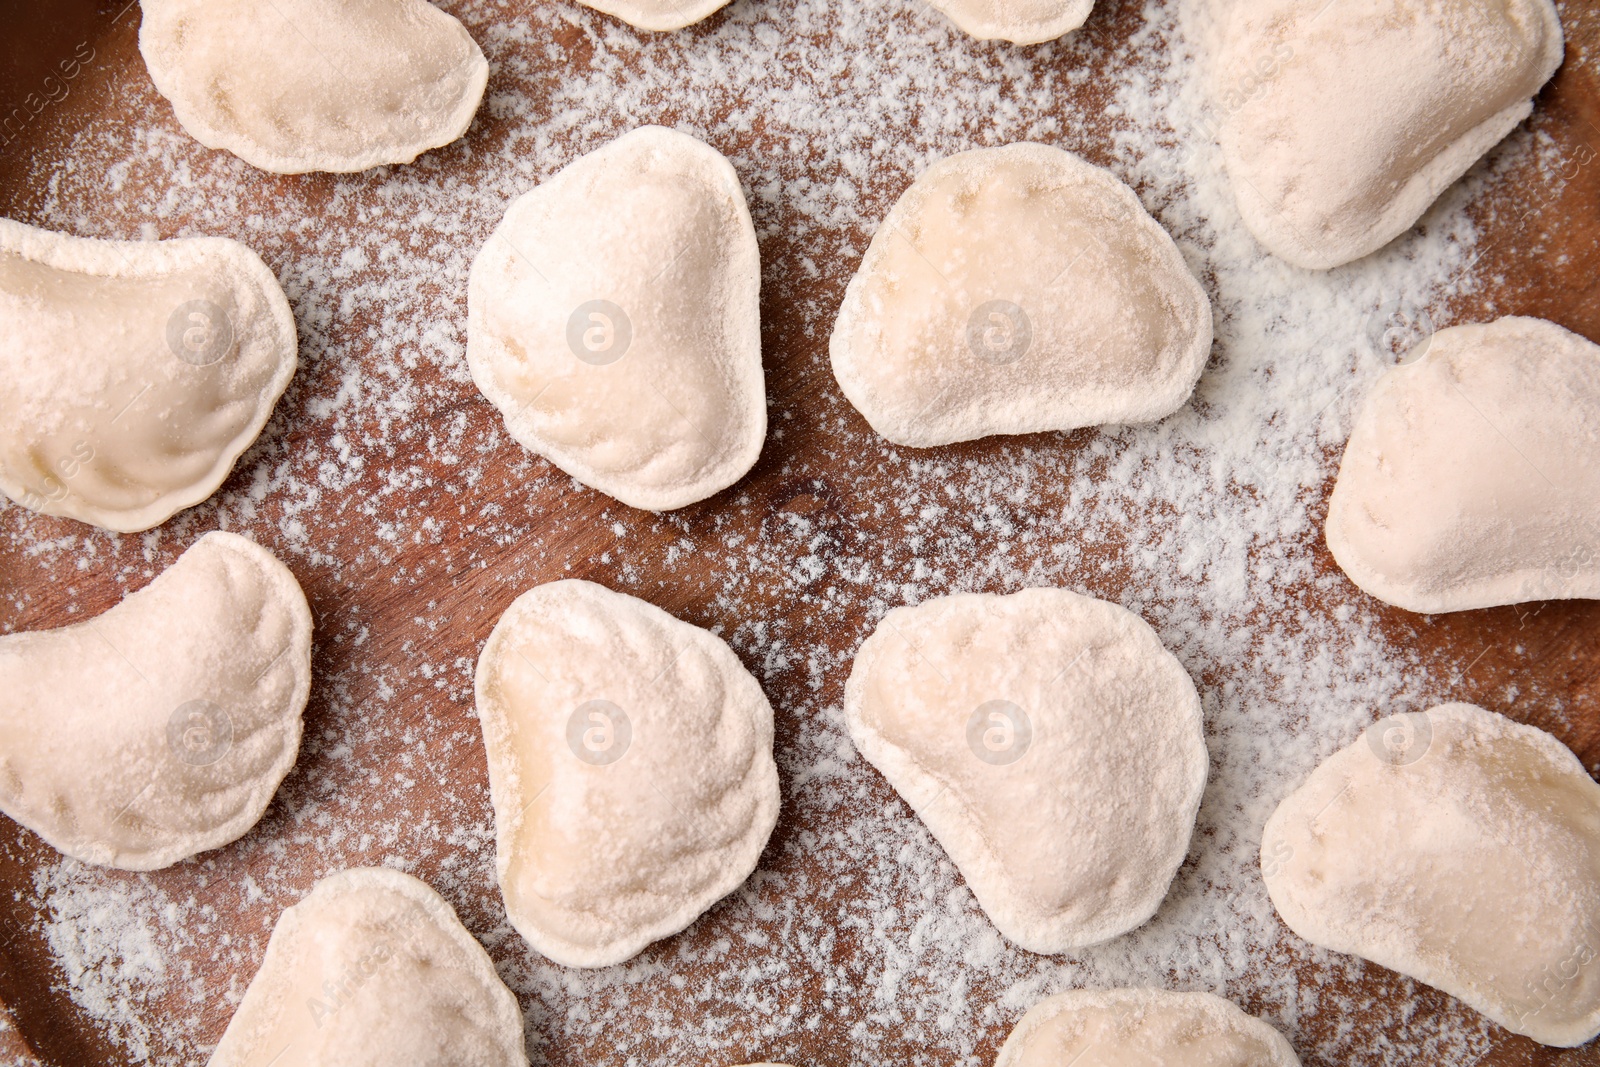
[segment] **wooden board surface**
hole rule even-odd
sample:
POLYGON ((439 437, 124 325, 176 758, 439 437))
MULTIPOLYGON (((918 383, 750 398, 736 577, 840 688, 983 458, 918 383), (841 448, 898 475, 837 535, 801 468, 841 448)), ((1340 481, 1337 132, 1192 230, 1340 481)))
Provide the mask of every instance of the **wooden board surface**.
MULTIPOLYGON (((923 453, 887 447, 844 402, 826 366, 827 332, 860 249, 913 173, 908 167, 861 174, 759 110, 761 71, 730 70, 726 100, 681 105, 708 140, 738 162, 780 155, 809 158, 816 183, 858 182, 849 214, 827 224, 795 206, 798 190, 762 188, 743 167, 762 244, 764 357, 773 431, 755 471, 730 492, 666 517, 634 512, 559 475, 504 436, 498 415, 459 372, 466 317, 463 267, 500 215, 478 210, 464 228, 394 215, 391 170, 350 177, 264 175, 190 144, 149 82, 136 48, 138 10, 81 0, 5 4, 0 100, 24 99, 63 57, 92 52, 69 90, 0 146, 0 212, 98 237, 222 231, 253 244, 285 281, 301 325, 301 371, 264 436, 215 501, 172 520, 158 536, 115 537, 9 506, 0 511, 0 632, 57 626, 104 610, 166 566, 202 531, 222 525, 251 533, 292 567, 318 616, 314 687, 301 759, 262 823, 241 842, 153 875, 74 871, 66 894, 55 852, 9 820, 0 820, 0 996, 16 1023, 0 1030, 0 1059, 21 1041, 49 1065, 111 1065, 139 1058, 110 1039, 63 966, 59 904, 100 878, 117 899, 182 898, 186 931, 164 934, 158 993, 117 1013, 151 1025, 122 1032, 157 1062, 190 1062, 219 1038, 277 915, 333 864, 398 863, 441 888, 520 993, 535 1063, 689 1063, 684 1035, 717 1021, 706 1063, 988 1063, 1020 1009, 1001 995, 1027 969, 1054 965, 1007 947, 1005 965, 975 970, 958 1036, 917 1012, 916 999, 949 993, 914 973, 888 1006, 879 995, 883 959, 868 930, 886 895, 913 914, 926 900, 885 845, 937 853, 884 781, 842 745, 825 792, 815 774, 841 736, 836 711, 850 655, 902 586, 1011 589, 1037 573, 1119 602, 1161 604, 1132 532, 1079 545, 1069 574, 1049 570, 1056 517, 1077 507, 1066 486, 1081 473, 1107 478, 1128 431, 994 439, 923 453), (785 811, 755 879, 682 935, 647 950, 642 971, 575 992, 508 929, 494 884, 486 772, 471 699, 471 664, 500 611, 529 585, 581 576, 633 593, 729 638, 774 702, 785 811), (401 254, 440 262, 400 292, 381 263, 345 263, 337 233, 391 229, 401 254), (808 893, 807 931, 775 922, 763 944, 748 937, 765 913, 794 916, 793 893, 808 893), (139 214, 164 183, 204 190, 153 217, 139 214), (313 218, 314 228, 264 233, 250 221, 266 204, 268 219, 313 218), (946 496, 941 527, 897 504, 946 496), (837 828, 881 825, 884 841, 839 839, 837 828), (129 114, 167 139, 118 138, 129 114), (729 977, 781 961, 764 985, 729 977), (385 390, 407 399, 403 410, 370 400, 385 390)), ((1318 536, 1337 450, 1323 446, 1326 478, 1303 494, 1310 523, 1291 534, 1290 556, 1310 565, 1303 593, 1253 623, 1307 633, 1306 660, 1344 651, 1314 643, 1345 618, 1409 657, 1417 694, 1472 701, 1551 730, 1593 769, 1600 759, 1600 605, 1555 602, 1425 619, 1373 603, 1348 587, 1318 536)), ((1553 181, 1540 160, 1591 160, 1600 144, 1600 85, 1586 56, 1600 47, 1600 16, 1567 3, 1568 63, 1541 96, 1529 133, 1474 177, 1485 194, 1467 210, 1480 229, 1471 264, 1440 317, 1538 314, 1600 340, 1600 168, 1581 162, 1553 181)), ((452 4, 494 61, 490 101, 466 140, 417 163, 447 197, 523 156, 524 189, 597 140, 591 128, 529 144, 526 127, 565 128, 558 86, 574 69, 604 77, 617 24, 579 8, 541 20, 509 3, 452 4), (546 35, 543 48, 496 32, 516 19, 546 35)), ((1451 999, 1374 967, 1331 966, 1281 931, 1256 966, 1296 972, 1304 995, 1291 1034, 1307 1065, 1441 1062, 1430 1018, 1458 1031, 1478 1025, 1451 999)), ((1103 1, 1081 35, 1026 60, 1057 94, 1041 104, 1009 82, 955 123, 973 145, 987 142, 985 106, 1097 113, 1106 100, 1099 73, 1145 45, 1141 5, 1103 1)), ((1596 1049, 1548 1050, 1483 1023, 1472 1052, 1484 1065, 1600 1064, 1596 1049)), ((1185 657, 1207 697, 1214 749, 1225 742, 1226 691, 1254 666, 1243 644, 1237 659, 1185 657)), ((1253 1011, 1280 1012, 1260 973, 1219 963, 1216 985, 1253 1011)), ((1116 119, 1080 123, 1075 147, 1094 162, 1112 163, 1116 119)), ((678 39, 689 50, 752 14, 743 1, 678 39)), ((614 130, 678 117, 680 104, 663 98, 645 112, 605 116, 614 130)), ((937 15, 908 8, 884 19, 944 43, 937 15)), ((918 139, 917 123, 863 116, 867 137, 918 139)), ((1179 884, 1203 896, 1206 866, 1193 854, 1179 884)), ((1194 986, 1193 965, 1173 961, 1172 977, 1194 986)), ((1318 710, 1284 707, 1286 730, 1318 710)), ((963 55, 994 57, 1002 47, 965 44, 963 55)), ((826 45, 827 24, 793 30, 826 45)), ((631 62, 659 62, 660 38, 631 62)), ((960 882, 944 868, 934 888, 960 882)))

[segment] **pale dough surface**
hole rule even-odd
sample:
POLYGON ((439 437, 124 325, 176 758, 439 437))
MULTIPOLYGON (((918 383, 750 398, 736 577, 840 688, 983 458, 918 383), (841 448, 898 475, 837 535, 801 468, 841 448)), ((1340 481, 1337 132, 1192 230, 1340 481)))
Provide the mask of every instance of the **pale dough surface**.
POLYGON ((1093 0, 929 0, 965 32, 979 39, 1004 39, 1019 44, 1035 44, 1053 40, 1081 27, 1093 8, 1093 0))
POLYGON ((150 583, 99 616, 63 628, 0 636, 0 809, 66 854, 85 861, 132 870, 154 870, 233 841, 254 826, 296 759, 311 679, 311 614, 293 574, 269 552, 237 534, 207 533, 150 583))
POLYGON ((250 248, 226 238, 188 238, 157 242, 88 240, 0 219, 0 408, 0 490, 12 500, 41 513, 66 516, 119 532, 145 530, 210 497, 261 431, 297 368, 297 338, 294 317, 274 274, 250 248))

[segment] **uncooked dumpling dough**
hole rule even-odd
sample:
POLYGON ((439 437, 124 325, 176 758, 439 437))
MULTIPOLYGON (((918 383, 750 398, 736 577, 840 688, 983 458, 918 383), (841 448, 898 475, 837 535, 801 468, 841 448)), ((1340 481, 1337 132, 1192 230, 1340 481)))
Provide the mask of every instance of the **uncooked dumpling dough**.
POLYGON ((733 484, 753 466, 765 437, 766 413, 759 319, 760 256, 739 179, 726 158, 693 137, 652 125, 640 128, 577 160, 514 203, 473 264, 469 287, 468 364, 479 389, 505 416, 510 435, 580 481, 637 508, 668 511, 703 499, 733 484))
POLYGON ((584 581, 564 580, 536 587, 513 602, 493 629, 479 660, 476 678, 477 705, 485 739, 496 824, 497 872, 511 923, 539 952, 566 966, 597 967, 626 961, 651 942, 680 931, 751 875, 776 821, 780 794, 772 749, 774 716, 761 688, 721 639, 635 598, 584 581))
POLYGON ((303 900, 283 912, 269 940, 264 958, 209 1063, 209 1067, 506 1067, 527 1067, 522 1018, 515 998, 500 980, 487 953, 461 924, 450 905, 425 883, 395 870, 372 868, 343 871, 321 879, 303 900))
POLYGON ((1411 227, 1441 193, 1532 112, 1532 98, 1562 62, 1563 38, 1556 8, 1544 0, 1238 0, 1213 75, 1224 159, 1244 222, 1269 251, 1295 265, 1315 270, 1339 266, 1374 252, 1411 227))
POLYGON ((1270 897, 1289 928, 1316 945, 1368 959, 1449 993, 1508 1029, 1549 1045, 1576 1046, 1600 1034, 1600 840, 1600 791, 1577 758, 1551 735, 1469 704, 1453 703, 1379 722, 1323 763, 1270 817, 1263 834, 1262 867, 1270 897))
POLYGON ((930 167, 902 196, 879 228, 846 294, 829 344, 833 371, 845 395, 879 433, 896 444, 928 447, 987 436, 1157 420, 1179 408, 1192 392, 1209 354, 1213 330, 1209 301, 1171 239, 1118 178, 1059 149, 1039 144, 1017 144, 957 154, 930 167))
POLYGON ((1029 1009, 1002 1046, 994 1067, 1299 1067, 1299 1060, 1287 1040, 1273 1026, 1243 1012, 1227 1000, 1206 992, 1177 992, 1146 988, 1074 990, 1050 997, 1029 1009))
POLYGON ((247 247, 224 238, 192 238, 155 242, 86 240, 0 219, 0 413, 0 491, 23 506, 46 514, 67 516, 120 532, 143 531, 212 495, 260 432, 296 369, 297 341, 293 315, 272 271, 247 247))
POLYGON ((297 756, 311 676, 311 615, 294 575, 269 552, 236 534, 214 531, 201 538, 157 578, 99 616, 63 628, 0 636, 0 809, 65 854, 88 862, 141 871, 157 869, 240 838, 256 823, 297 756))
POLYGON ((1488 324, 1448 328, 1434 335, 1421 356, 1385 372, 1359 411, 1329 504, 1325 536, 1332 554, 1353 582, 1375 597, 1411 611, 1435 613, 1537 600, 1600 597, 1600 347, 1545 320, 1515 317, 1488 324))
POLYGON ((590 7, 623 20, 638 28, 653 31, 666 31, 679 29, 705 19, 726 5, 730 0, 579 0, 590 7))
POLYGON ((929 0, 932 4, 947 15, 966 33, 980 39, 1004 39, 1019 44, 1034 44, 1054 40, 1080 27, 1092 10, 1093 0, 929 0))
POLYGON ((1199 701, 1188 674, 1145 622, 1117 605, 1059 589, 1031 589, 1010 595, 961 594, 891 611, 859 650, 845 690, 845 716, 855 745, 913 807, 956 864, 991 921, 1012 941, 1037 953, 1057 953, 1104 941, 1139 926, 1156 912, 1186 852, 1209 769, 1199 701))
POLYGON ((421 0, 143 0, 139 46, 157 90, 171 102, 180 124, 203 146, 230 151, 259 169, 281 173, 359 171, 385 164, 409 163, 424 151, 451 143, 466 131, 485 91, 488 69, 484 55, 459 21, 421 0))

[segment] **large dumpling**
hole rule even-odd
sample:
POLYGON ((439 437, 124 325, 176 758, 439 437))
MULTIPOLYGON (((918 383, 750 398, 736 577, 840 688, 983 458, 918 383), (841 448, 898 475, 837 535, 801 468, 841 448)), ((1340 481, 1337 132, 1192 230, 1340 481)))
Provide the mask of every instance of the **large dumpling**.
POLYGON ((963 152, 935 164, 913 183, 881 224, 848 288, 829 344, 833 371, 844 394, 879 434, 897 444, 928 447, 987 436, 1157 420, 1179 408, 1190 396, 1209 355, 1213 324, 1208 299, 1169 236, 1118 178, 1059 149, 1037 143, 963 152))
POLYGON ((856 746, 910 804, 948 853, 990 919, 1004 936, 1035 952, 1058 953, 1104 941, 1138 927, 1156 912, 1186 854, 1209 768, 1199 698, 1183 667, 1141 618, 1114 604, 1059 589, 1038 588, 1003 596, 964 593, 890 611, 858 651, 844 694, 845 719, 856 746))
POLYGON ((0 636, 0 809, 62 852, 85 861, 133 870, 153 870, 235 840, 255 825, 296 758, 311 678, 311 613, 293 574, 268 551, 233 533, 209 532, 154 580, 99 616, 58 629, 0 636))
POLYGON ((209 497, 258 435, 296 370, 297 342, 294 318, 274 275, 248 247, 224 238, 194 238, 155 242, 84 239, 0 220, 0 492, 33 511, 67 516, 120 532, 142 531, 209 497))
POLYGON ((424 882, 393 869, 368 868, 342 871, 319 880, 305 898, 282 913, 268 941, 265 957, 208 1064, 212 1067, 527 1067, 521 1011, 485 951, 462 925, 449 904, 424 882))
POLYGON ((1600 1035, 1600 874, 1600 790, 1575 755, 1549 734, 1474 706, 1456 703, 1382 721, 1321 764, 1273 813, 1263 832, 1262 865, 1269 894, 1281 917, 1297 935, 1325 948, 1361 956, 1447 992, 1509 1029, 1546 1044, 1574 1047, 1600 1035))
POLYGON ((733 484, 755 464, 766 433, 766 412, 759 317, 760 256, 739 179, 726 158, 693 137, 659 127, 642 127, 577 160, 514 203, 473 264, 469 287, 468 363, 478 388, 501 411, 512 436, 582 482, 637 508, 668 511, 703 499, 733 484))
POLYGON ((1214 73, 1215 109, 1222 117, 1221 142, 1235 197, 1246 225, 1272 253, 1299 267, 1332 268, 1374 252, 1413 225, 1439 195, 1531 112, 1532 98, 1562 62, 1563 34, 1551 0, 1241 0, 1234 4, 1214 73))
POLYGON ((1325 538, 1336 560, 1358 587, 1386 602, 1417 612, 1446 612, 1534 600, 1600 597, 1600 347, 1545 320, 1515 317, 1488 324, 1453 327, 1436 333, 1419 355, 1385 372, 1357 414, 1329 504, 1325 538))
POLYGON ((262 170, 282 173, 359 171, 385 164, 409 163, 425 151, 451 143, 467 130, 484 93, 489 69, 482 53, 460 22, 423 0, 143 0, 139 45, 156 88, 171 102, 181 126, 207 147, 227 150, 262 170))
POLYGON ((563 580, 537 587, 518 598, 498 621, 480 656, 476 678, 477 705, 486 745, 496 828, 497 872, 511 924, 541 953, 567 966, 597 967, 626 961, 650 943, 682 930, 751 875, 776 821, 779 804, 771 709, 760 687, 722 640, 645 602, 585 581, 563 580))

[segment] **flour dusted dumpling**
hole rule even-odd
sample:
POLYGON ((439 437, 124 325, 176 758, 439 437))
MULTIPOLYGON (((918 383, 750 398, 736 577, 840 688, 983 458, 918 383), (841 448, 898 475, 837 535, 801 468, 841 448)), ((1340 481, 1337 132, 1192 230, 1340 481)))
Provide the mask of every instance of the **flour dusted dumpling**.
POLYGON ((230 151, 257 168, 278 173, 354 172, 385 164, 409 163, 422 152, 454 142, 467 130, 485 91, 488 69, 484 55, 459 21, 421 0, 144 0, 138 45, 158 91, 170 101, 182 127, 204 146, 230 151))
POLYGON ((668 511, 703 499, 733 484, 754 465, 766 432, 766 409, 759 320, 759 255, 739 178, 720 153, 690 136, 654 126, 637 129, 571 164, 514 203, 473 264, 469 288, 468 364, 479 389, 500 410, 513 437, 580 481, 637 508, 668 511))
POLYGON ((1600 347, 1545 320, 1511 317, 1490 324, 1454 327, 1435 333, 1420 355, 1385 372, 1358 413, 1330 501, 1325 533, 1329 549, 1351 580, 1374 597, 1415 612, 1445 612, 1534 600, 1600 597, 1600 347))
POLYGON ((845 395, 881 435, 898 444, 927 447, 988 436, 1158 420, 1187 401, 1209 355, 1213 331, 1209 301, 1172 241, 1120 180, 1060 149, 1038 143, 963 152, 933 165, 906 191, 880 226, 845 296, 829 345, 833 371, 845 395))
POLYGON ((580 580, 563 580, 537 587, 518 598, 497 622, 479 659, 476 678, 477 707, 485 738, 496 824, 497 872, 511 923, 539 952, 567 966, 596 967, 626 961, 651 942, 677 933, 749 877, 776 822, 780 795, 772 749, 774 716, 759 685, 720 638, 635 598, 580 580))
POLYGON ((1057 953, 1111 939, 1142 924, 1156 912, 1186 852, 1209 768, 1198 695, 1185 670, 1141 619, 1117 605, 1059 589, 1031 589, 1006 596, 962 594, 890 611, 858 652, 845 691, 845 715, 854 744, 912 806, 958 867, 989 918, 1012 941, 1035 952, 1057 953))
POLYGON ((1545 1044, 1576 1047, 1600 1033, 1600 876, 1600 789, 1568 748, 1546 733, 1469 704, 1453 703, 1379 722, 1317 767, 1306 782, 1282 802, 1263 830, 1262 865, 1269 894, 1280 915, 1296 934, 1324 948, 1360 956, 1451 994, 1499 1024, 1545 1044))
POLYGON ((125 533, 147 529, 212 495, 260 432, 296 369, 297 344, 294 318, 273 274, 249 248, 225 238, 193 238, 151 243, 84 239, 0 220, 0 492, 33 511, 66 516, 125 533))
POLYGON ((1299 1060, 1287 1040, 1272 1026, 1247 1014, 1223 998, 1204 992, 1178 992, 1147 988, 1075 990, 1052 996, 1032 1007, 1012 1031, 1000 1051, 994 1067, 1299 1067, 1299 1060))
POLYGON ((620 19, 638 28, 651 31, 667 31, 679 29, 705 19, 726 5, 730 0, 616 0, 579 0, 585 5, 620 19))
POLYGON ((1004 39, 1019 44, 1034 44, 1054 40, 1080 27, 1088 17, 1093 7, 1093 0, 930 0, 933 5, 950 17, 965 33, 980 39, 1004 39))
POLYGON ((270 937, 264 959, 209 1062, 209 1067, 508 1067, 527 1067, 522 1018, 515 998, 499 978, 487 953, 462 925, 449 904, 424 882, 393 869, 368 868, 343 871, 320 879, 305 898, 282 913, 270 937))
POLYGON ((1222 118, 1220 141, 1236 199, 1246 225, 1272 253, 1297 266, 1322 270, 1351 262, 1379 249, 1412 226, 1440 194, 1531 113, 1533 97, 1561 64, 1564 36, 1551 0, 1243 0, 1234 4, 1214 73, 1215 108, 1222 118))
POLYGON ((202 537, 154 580, 99 616, 63 628, 0 636, 0 809, 67 855, 89 862, 140 871, 157 869, 240 838, 257 822, 296 757, 310 684, 311 615, 294 576, 271 553, 238 535, 214 531, 202 537))

